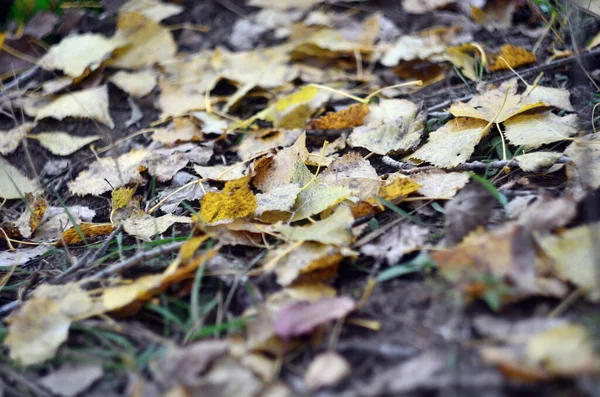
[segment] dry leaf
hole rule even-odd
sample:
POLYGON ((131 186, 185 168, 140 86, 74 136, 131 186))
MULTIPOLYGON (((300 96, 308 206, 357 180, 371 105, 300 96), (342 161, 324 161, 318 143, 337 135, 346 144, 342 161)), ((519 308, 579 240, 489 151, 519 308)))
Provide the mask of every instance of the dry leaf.
POLYGON ((389 67, 397 66, 402 61, 410 61, 418 59, 425 60, 435 55, 442 54, 446 48, 446 44, 442 41, 438 35, 421 36, 417 35, 404 35, 399 38, 392 48, 386 51, 381 60, 382 65, 389 67))
POLYGON ((343 129, 363 125, 365 118, 369 112, 369 107, 364 104, 360 103, 358 104, 354 104, 345 109, 334 113, 331 112, 311 122, 313 128, 318 129, 330 130, 343 129))
POLYGON ((175 223, 192 223, 191 218, 183 216, 176 216, 171 214, 167 214, 156 218, 142 212, 133 215, 122 222, 125 232, 132 236, 134 236, 146 240, 150 240, 153 236, 164 233, 168 229, 175 223))
POLYGON ((444 199, 450 199, 455 196, 457 192, 465 186, 469 182, 470 178, 468 173, 458 172, 452 172, 448 173, 441 171, 420 172, 411 175, 411 179, 415 182, 421 185, 417 191, 417 192, 425 197, 444 199))
POLYGON ((18 199, 24 197, 24 194, 33 192, 42 188, 37 181, 30 179, 24 175, 16 168, 7 162, 4 158, 0 157, 0 197, 6 199, 18 199))
POLYGON ((331 186, 338 186, 348 188, 352 194, 362 200, 366 200, 376 194, 379 190, 382 183, 376 171, 370 163, 358 153, 350 152, 333 161, 325 171, 320 174, 320 180, 325 184, 331 186))
POLYGON ((116 49, 124 47, 128 44, 128 40, 121 37, 116 36, 112 38, 107 38, 102 35, 93 33, 85 33, 80 35, 75 35, 64 38, 60 43, 53 46, 48 51, 39 61, 41 67, 48 70, 60 70, 73 79, 81 77, 99 68, 104 61, 107 60, 116 49))
POLYGON ((473 81, 478 81, 481 79, 477 72, 480 64, 484 63, 486 61, 484 49, 478 43, 466 43, 460 45, 447 48, 444 57, 460 70, 460 71, 464 76, 473 81))
MULTIPOLYGON (((35 241, 55 241, 60 238, 63 232, 73 226, 73 225, 69 216, 63 207, 56 207, 50 206, 45 209, 42 220, 35 231, 34 238, 35 241)), ((96 214, 96 212, 85 206, 70 206, 66 208, 77 224, 84 222, 91 222, 96 214)))
POLYGON ((399 263, 403 256, 408 253, 414 251, 423 247, 427 240, 429 233, 427 229, 416 225, 402 224, 394 227, 388 230, 372 243, 366 244, 360 247, 360 252, 365 255, 372 257, 380 261, 386 260, 389 265, 393 266, 399 263))
POLYGON ((277 277, 277 283, 284 286, 288 286, 302 274, 306 274, 314 271, 335 268, 342 258, 342 256, 336 247, 310 242, 306 242, 290 251, 290 245, 283 245, 274 250, 271 250, 265 259, 265 263, 272 263, 273 260, 278 259, 273 270, 277 277))
POLYGON ((294 205, 302 187, 295 183, 289 183, 276 186, 267 193, 260 193, 256 195, 257 201, 257 207, 255 213, 256 216, 261 217, 264 221, 269 222, 269 218, 271 217, 277 220, 289 220, 292 214, 291 209, 294 205))
POLYGON ((334 352, 328 352, 319 354, 315 357, 308 367, 304 376, 304 383, 308 389, 313 391, 325 386, 335 386, 347 378, 351 372, 350 364, 340 355, 334 352))
POLYGON ((499 53, 494 54, 490 54, 490 61, 489 70, 493 72, 500 70, 504 70, 518 67, 536 62, 536 56, 526 49, 508 44, 505 44, 500 47, 499 53), (504 60, 500 59, 501 56, 504 60))
POLYGON ((199 176, 205 179, 217 180, 224 181, 229 181, 242 178, 246 175, 248 170, 248 166, 244 163, 236 163, 238 164, 225 165, 203 166, 194 165, 194 170, 199 176))
POLYGON ((444 168, 449 168, 454 167, 469 160, 476 146, 480 141, 489 131, 489 125, 484 120, 480 120, 469 118, 460 117, 451 120, 439 129, 431 133, 426 144, 410 155, 405 158, 411 161, 415 159, 428 162, 434 165, 444 168))
POLYGON ((403 0, 402 5, 403 8, 406 12, 414 14, 424 14, 446 6, 455 3, 455 0, 403 0))
POLYGON ((161 63, 173 57, 177 51, 177 46, 169 30, 162 26, 157 22, 147 18, 137 12, 119 14, 115 38, 121 39, 131 44, 125 48, 116 51, 114 56, 108 64, 112 67, 130 69, 137 69, 145 67, 150 67, 157 63, 161 63))
POLYGON ((99 122, 106 125, 112 129, 114 124, 109 111, 109 99, 107 85, 97 87, 62 95, 47 105, 41 108, 37 113, 36 120, 38 120, 51 117, 58 120, 62 120, 68 117, 79 118, 88 118, 99 122))
POLYGON ((125 92, 135 97, 143 97, 149 94, 153 90, 157 83, 157 76, 155 72, 151 70, 142 70, 137 72, 132 72, 120 71, 110 77, 108 81, 111 82, 125 92))
POLYGON ((84 137, 72 136, 64 132, 55 131, 57 132, 45 132, 34 135, 28 137, 38 140, 42 146, 54 154, 61 156, 67 156, 79 150, 90 143, 102 138, 100 136, 96 135, 84 137))
POLYGON ((203 138, 203 134, 200 128, 188 118, 176 118, 168 128, 161 128, 154 130, 152 137, 153 140, 168 145, 172 145, 179 142, 199 141, 203 138))
POLYGON ((162 20, 178 14, 183 11, 183 7, 179 5, 170 3, 164 3, 157 0, 129 0, 119 8, 119 13, 123 14, 128 13, 135 12, 140 14, 151 20, 158 22, 162 20))
POLYGON ((32 123, 26 123, 7 131, 0 131, 0 155, 7 155, 15 151, 21 142, 26 136, 29 131, 36 125, 32 123))
POLYGON ((251 191, 248 185, 251 177, 245 177, 237 180, 228 181, 222 191, 218 193, 212 192, 205 194, 201 201, 200 218, 204 223, 209 224, 227 223, 235 219, 246 217, 253 215, 257 207, 257 200, 251 191))
POLYGON ((111 234, 110 233, 115 229, 112 225, 108 223, 95 224, 89 223, 82 223, 78 225, 78 228, 72 227, 63 232, 61 237, 57 244, 72 245, 80 243, 83 241, 81 237, 80 232, 84 237, 88 238, 111 234))
POLYGON ((27 203, 26 209, 17 220, 13 224, 9 225, 7 232, 10 237, 11 231, 16 228, 16 232, 14 237, 30 238, 33 233, 45 217, 48 204, 44 198, 40 196, 34 196, 30 193, 26 193, 25 196, 27 203))
POLYGON ((33 248, 20 248, 15 251, 3 250, 5 251, 0 252, 0 266, 5 267, 9 267, 23 265, 32 259, 44 254, 48 250, 48 246, 40 245, 33 248))
POLYGON ((570 137, 577 134, 579 121, 577 115, 573 114, 560 117, 550 112, 528 115, 518 115, 504 122, 505 129, 504 134, 511 144, 516 145, 522 145, 529 149, 535 149, 542 145, 566 140, 570 137))
POLYGON ((401 174, 398 173, 390 175, 383 186, 381 186, 377 194, 380 197, 390 201, 395 202, 397 198, 402 198, 413 192, 417 191, 421 186, 417 183, 411 179, 401 174))
POLYGON ((55 394, 64 397, 74 397, 85 391, 95 382, 103 376, 104 372, 102 366, 98 364, 65 364, 58 369, 53 371, 39 380, 40 384, 55 394))
POLYGON ((351 229, 354 219, 349 208, 345 206, 341 206, 336 209, 332 215, 325 219, 306 226, 299 226, 295 227, 287 225, 275 225, 274 230, 280 233, 286 241, 312 241, 324 244, 331 244, 341 246, 348 246, 352 241, 352 236, 351 229))
POLYGON ((522 170, 528 172, 536 172, 542 169, 553 165, 556 161, 562 157, 562 153, 550 152, 534 152, 513 157, 517 162, 522 170))
POLYGON ((418 106, 408 100, 400 99, 390 99, 386 100, 380 100, 379 104, 369 105, 370 110, 364 121, 364 125, 355 128, 347 140, 351 147, 364 147, 375 153, 383 155, 393 151, 405 151, 413 149, 419 142, 424 128, 425 119, 418 106))
POLYGON ((568 147, 564 153, 571 158, 572 162, 567 164, 567 174, 570 180, 578 178, 583 185, 591 189, 595 189, 600 187, 600 148, 596 143, 600 138, 600 133, 594 133, 579 138, 568 147))
POLYGON ((293 129, 289 130, 279 129, 274 129, 272 130, 263 130, 255 133, 249 132, 244 138, 238 149, 238 154, 242 160, 247 160, 259 154, 278 147, 287 147, 293 144, 300 136, 304 132, 300 129, 293 129))

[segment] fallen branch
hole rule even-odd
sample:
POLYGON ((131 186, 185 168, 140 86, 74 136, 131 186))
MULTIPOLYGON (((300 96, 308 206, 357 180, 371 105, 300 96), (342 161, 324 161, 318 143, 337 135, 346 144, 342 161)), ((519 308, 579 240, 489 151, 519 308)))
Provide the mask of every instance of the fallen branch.
MULTIPOLYGON (((489 162, 473 161, 475 162, 461 164, 455 167, 445 169, 448 171, 467 171, 484 170, 490 168, 496 169, 506 167, 514 168, 519 167, 517 160, 497 160, 489 162)), ((410 163, 395 160, 388 156, 384 156, 381 161, 387 165, 404 171, 410 174, 424 171, 439 170, 441 168, 434 166, 430 166, 420 167, 410 163)), ((563 156, 554 163, 567 163, 572 161, 568 156, 563 156)))

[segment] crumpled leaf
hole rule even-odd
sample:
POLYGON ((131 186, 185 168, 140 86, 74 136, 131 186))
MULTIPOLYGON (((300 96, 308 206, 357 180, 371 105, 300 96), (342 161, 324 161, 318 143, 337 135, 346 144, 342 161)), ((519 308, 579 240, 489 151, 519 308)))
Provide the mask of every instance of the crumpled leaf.
POLYGON ((578 324, 567 323, 556 325, 550 329, 530 334, 525 341, 518 343, 510 343, 502 347, 484 347, 480 352, 483 359, 486 363, 496 365, 506 376, 518 380, 538 381, 561 377, 572 377, 580 375, 597 373, 600 362, 600 358, 594 350, 594 343, 586 328, 578 324))
POLYGON ((177 51, 177 46, 169 30, 164 27, 157 22, 147 18, 143 15, 136 12, 129 13, 120 13, 117 22, 117 31, 114 37, 127 41, 131 44, 123 49, 116 51, 114 56, 108 64, 112 67, 128 69, 137 69, 145 67, 150 67, 157 63, 161 63, 173 57, 177 51))
POLYGON ((354 219, 349 208, 345 206, 339 206, 330 217, 307 226, 274 225, 274 230, 280 233, 286 241, 310 241, 341 246, 348 246, 352 241, 352 236, 351 229, 354 219))
POLYGON ((72 136, 64 132, 57 131, 55 132, 45 132, 34 135, 28 137, 38 140, 42 146, 54 154, 61 156, 67 156, 79 150, 90 143, 102 138, 100 136, 96 135, 84 137, 72 136))
POLYGON ((41 188, 37 180, 30 179, 24 175, 16 168, 7 162, 4 158, 0 157, 0 197, 6 199, 19 199, 26 193, 34 192, 41 188))
POLYGON ((350 313, 355 307, 355 302, 349 297, 344 296, 335 298, 325 298, 311 302, 300 302, 287 305, 278 312, 274 324, 274 329, 276 334, 285 339, 295 336, 299 336, 310 332, 315 328, 323 324, 343 317, 350 313))
POLYGON ((140 14, 147 18, 157 22, 178 14, 182 12, 184 8, 178 4, 166 3, 156 0, 129 0, 119 8, 119 13, 128 13, 135 12, 140 14))
POLYGON ((335 352, 327 352, 317 355, 313 360, 308 367, 304 376, 304 383, 308 389, 313 391, 326 386, 334 386, 338 384, 349 376, 351 372, 351 368, 350 365, 342 356, 335 352))
POLYGON ((342 129, 364 125, 365 118, 369 112, 369 107, 365 104, 360 103, 351 105, 347 108, 337 112, 330 112, 311 122, 313 128, 318 129, 331 130, 342 129))
POLYGON ((600 300, 600 285, 598 285, 597 264, 597 260, 595 256, 596 248, 596 242, 600 234, 600 223, 594 223, 565 230, 564 232, 554 235, 536 236, 536 241, 548 257, 552 259, 554 272, 560 277, 569 281, 581 288, 588 296, 592 300, 596 301, 600 300))
POLYGON ((526 49, 508 44, 506 44, 501 46, 498 53, 491 54, 489 55, 490 59, 489 70, 493 72, 496 71, 510 69, 510 67, 515 68, 536 62, 536 56, 526 49), (503 57, 506 61, 505 63, 500 57, 503 57))
POLYGON ((124 231, 130 235, 146 240, 150 240, 155 235, 164 233, 168 229, 175 223, 192 223, 191 218, 184 216, 178 216, 171 214, 167 214, 156 218, 142 212, 133 215, 130 217, 122 221, 124 231))
POLYGON ((420 140, 423 132, 425 120, 423 113, 419 112, 419 107, 410 101, 402 99, 390 99, 386 100, 380 100, 379 104, 370 105, 368 114, 364 120, 364 125, 354 128, 348 139, 350 146, 366 148, 375 153, 383 155, 393 151, 406 151, 414 148, 420 140))
POLYGON ((222 191, 217 193, 211 192, 205 194, 201 201, 200 216, 201 220, 207 224, 211 224, 226 223, 238 218, 247 217, 253 215, 257 207, 257 200, 248 185, 251 177, 247 176, 233 181, 228 181, 222 191))
MULTIPOLYGON (((73 225, 69 216, 63 207, 58 207, 50 206, 45 209, 42 220, 35 229, 35 232, 33 237, 34 241, 54 241, 60 238, 62 233, 66 230, 73 227, 73 225)), ((83 222, 91 222, 97 212, 87 207, 74 205, 76 206, 65 207, 78 225, 83 222)))
POLYGON ((143 97, 149 94, 153 90, 157 83, 157 76, 155 72, 151 70, 143 70, 135 72, 120 71, 112 76, 108 80, 125 92, 135 97, 143 97))
POLYGON ((36 125, 32 123, 25 123, 12 129, 7 131, 0 131, 0 154, 5 155, 9 154, 15 151, 21 142, 26 136, 29 131, 36 125))
POLYGON ((7 232, 9 236, 15 237, 30 238, 33 233, 37 228, 44 218, 49 203, 41 196, 34 196, 30 193, 26 193, 25 196, 27 203, 26 209, 13 224, 9 225, 7 232), (16 229, 14 233, 12 231, 16 229))
POLYGON ((579 138, 568 147, 564 153, 571 158, 572 162, 567 164, 567 176, 572 180, 578 178, 583 185, 591 189, 597 189, 600 185, 600 148, 596 143, 600 138, 600 133, 594 133, 579 138))
POLYGON ((528 172, 536 172, 543 168, 553 165, 556 161, 562 157, 562 153, 550 152, 534 152, 513 157, 517 162, 522 170, 528 172))
POLYGON ((40 379, 39 383, 55 394, 64 397, 74 397, 85 391, 95 382, 102 377, 104 373, 102 365, 96 364, 65 364, 58 369, 51 372, 40 379))
POLYGON ((388 230, 372 243, 366 244, 360 247, 360 252, 365 255, 369 256, 381 261, 385 259, 390 266, 398 264, 404 255, 422 247, 426 242, 429 234, 428 230, 418 225, 403 224, 394 226, 393 228, 388 230))
POLYGON ((569 100, 569 92, 565 90, 539 86, 529 87, 521 94, 517 94, 517 84, 515 80, 511 80, 502 84, 498 87, 489 90, 480 95, 473 97, 469 102, 465 103, 459 102, 452 104, 449 110, 455 117, 470 117, 480 119, 487 121, 503 122, 518 114, 534 108, 553 106, 562 109, 572 111, 573 109, 569 100))
POLYGON ((122 37, 107 38, 101 34, 91 33, 85 33, 83 34, 70 36, 63 39, 60 43, 53 46, 48 51, 39 61, 39 65, 46 70, 60 70, 68 76, 72 78, 77 78, 86 75, 100 67, 103 62, 109 58, 114 51, 127 45, 128 41, 122 37))
POLYGON ((210 159, 213 153, 212 145, 202 146, 196 145, 192 143, 188 143, 167 148, 156 149, 150 152, 146 160, 146 165, 150 174, 156 177, 158 181, 163 182, 171 180, 176 173, 183 168, 190 162, 201 164, 206 164, 210 159))
POLYGON ((62 120, 68 117, 79 118, 88 118, 99 122, 106 125, 112 129, 115 126, 109 111, 109 98, 106 84, 98 87, 70 93, 64 94, 40 109, 37 113, 36 120, 47 118, 53 118, 58 120, 62 120))
POLYGON ((451 120, 439 129, 431 133, 426 144, 404 159, 411 160, 415 159, 428 162, 434 165, 444 168, 450 168, 468 161, 476 146, 480 141, 489 131, 489 125, 483 120, 479 120, 471 118, 460 117, 451 120))
POLYGON ((442 199, 450 199, 455 196, 457 192, 465 186, 469 182, 470 178, 469 173, 459 172, 445 172, 441 171, 436 171, 422 172, 411 174, 410 178, 415 182, 421 185, 417 191, 417 192, 425 197, 428 197, 442 199))
POLYGON ((505 129, 504 134, 511 144, 516 145, 522 145, 529 149, 535 149, 542 145, 561 141, 565 140, 579 132, 578 126, 579 120, 576 114, 572 114, 561 117, 549 112, 529 115, 521 115, 515 116, 504 122, 505 129))

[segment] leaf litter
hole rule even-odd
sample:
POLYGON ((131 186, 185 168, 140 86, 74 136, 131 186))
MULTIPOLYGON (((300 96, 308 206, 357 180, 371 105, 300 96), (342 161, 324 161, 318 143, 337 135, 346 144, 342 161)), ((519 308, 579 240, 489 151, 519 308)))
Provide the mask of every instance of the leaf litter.
POLYGON ((598 373, 597 337, 590 312, 600 297, 595 251, 599 222, 583 206, 598 186, 595 123, 586 124, 597 98, 586 98, 556 69, 541 67, 551 60, 527 38, 514 45, 485 33, 491 26, 514 35, 513 12, 530 13, 529 24, 541 15, 511 1, 402 1, 403 22, 364 10, 355 15, 332 0, 322 9, 320 1, 250 2, 240 5, 249 18, 231 23, 223 35, 217 20, 193 26, 200 7, 149 0, 129 0, 110 21, 111 29, 82 29, 54 39, 35 63, 48 72, 2 99, 0 142, 0 208, 4 251, 0 254, 2 313, 11 311, 0 331, 11 365, 31 371, 33 382, 57 395, 79 396, 104 385, 108 374, 126 378, 133 395, 294 395, 321 390, 344 390, 357 395, 379 395, 477 384, 516 388, 514 380, 545 382, 551 389, 555 379, 576 380, 598 373), (391 339, 418 346, 418 356, 378 364, 370 376, 357 364, 372 357, 357 345, 372 346, 379 334, 385 342, 384 357, 393 357, 391 339), (472 382, 451 376, 447 361, 448 347, 458 345, 482 368, 472 369, 472 382), (491 330, 462 308, 496 315, 498 327, 518 327, 519 332, 492 333, 493 340, 477 340, 491 330), (535 326, 517 319, 535 299, 544 303, 534 313, 556 308, 535 326), (200 46, 189 50, 178 30, 200 37, 200 46), (134 101, 141 114, 129 123, 120 115, 134 101), (69 162, 50 174, 45 164, 62 157, 69 162), (528 83, 531 65, 555 78, 540 77, 528 83), (96 337, 108 354, 97 355, 96 337), (428 17, 443 23, 414 23, 428 17), (89 360, 69 362, 76 353, 89 360), (22 110, 24 119, 8 115, 22 110))

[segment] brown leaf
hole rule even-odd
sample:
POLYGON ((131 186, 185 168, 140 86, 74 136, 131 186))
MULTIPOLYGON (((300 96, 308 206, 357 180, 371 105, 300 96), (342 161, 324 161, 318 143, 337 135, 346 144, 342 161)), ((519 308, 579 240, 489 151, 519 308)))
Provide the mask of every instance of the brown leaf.
POLYGON ((359 126, 363 124, 365 118, 369 112, 369 107, 365 104, 354 104, 345 109, 335 113, 331 112, 317 119, 312 121, 312 127, 316 129, 331 130, 341 129, 359 126))

